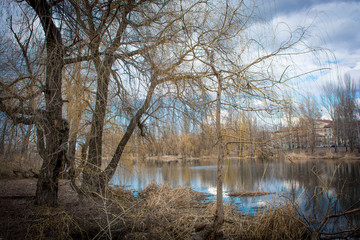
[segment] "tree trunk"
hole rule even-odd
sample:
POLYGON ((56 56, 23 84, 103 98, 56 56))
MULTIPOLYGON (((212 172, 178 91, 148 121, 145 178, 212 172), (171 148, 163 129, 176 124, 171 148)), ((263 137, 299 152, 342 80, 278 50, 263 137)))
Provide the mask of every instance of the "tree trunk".
POLYGON ((33 126, 31 125, 29 125, 26 133, 24 136, 22 143, 21 154, 22 157, 25 157, 25 155, 28 150, 29 143, 30 141, 30 137, 33 126))
MULTIPOLYGON (((128 24, 127 16, 133 9, 136 6, 132 0, 123 8, 121 15, 121 21, 119 25, 115 36, 110 46, 105 50, 106 54, 102 61, 99 56, 100 42, 98 30, 91 29, 92 36, 94 40, 90 47, 93 56, 97 56, 94 59, 94 63, 97 73, 97 90, 95 111, 93 115, 89 139, 88 154, 88 160, 84 166, 83 177, 83 183, 87 190, 98 192, 102 190, 102 188, 108 180, 104 178, 104 174, 101 173, 102 153, 102 138, 108 98, 108 89, 111 73, 111 68, 115 61, 113 54, 118 49, 121 44, 121 40, 128 24)), ((90 11, 88 15, 93 15, 90 11)), ((93 25, 92 21, 90 25, 93 25)))
POLYGON ((141 108, 137 112, 131 120, 127 128, 125 133, 120 141, 110 162, 104 171, 102 171, 99 175, 95 176, 98 181, 97 186, 99 191, 104 191, 106 186, 113 176, 115 172, 124 150, 126 145, 130 139, 136 127, 139 126, 141 117, 147 110, 150 106, 153 94, 157 85, 156 80, 157 79, 153 79, 151 86, 150 86, 145 100, 141 108))
POLYGON ((63 160, 66 155, 66 147, 68 139, 68 125, 66 121, 62 119, 62 107, 63 103, 62 96, 62 71, 64 64, 64 52, 61 33, 53 21, 52 16, 52 8, 46 0, 27 0, 28 3, 34 10, 39 17, 45 35, 46 53, 47 53, 46 60, 45 82, 44 91, 46 106, 45 113, 42 114, 40 123, 37 123, 38 145, 39 152, 43 159, 43 163, 41 168, 37 185, 36 196, 36 204, 57 206, 58 184, 58 177, 61 170, 63 160))
POLYGON ((4 150, 6 132, 7 129, 8 119, 6 118, 3 126, 2 133, 0 141, 0 155, 3 155, 4 154, 4 150))
POLYGON ((110 78, 110 74, 111 62, 109 66, 105 66, 99 67, 98 72, 98 85, 97 89, 95 110, 93 116, 90 132, 89 140, 88 153, 88 160, 85 165, 83 175, 83 184, 87 187, 89 191, 100 192, 99 185, 98 185, 100 181, 99 176, 101 171, 102 153, 102 140, 104 124, 106 113, 108 98, 108 89, 110 78))
POLYGON ((58 183, 59 175, 62 170, 64 166, 64 162, 66 157, 68 138, 69 132, 67 121, 63 119, 59 119, 49 124, 44 124, 46 131, 42 131, 41 126, 38 126, 37 131, 37 136, 39 153, 43 160, 42 168, 41 168, 37 185, 36 196, 36 204, 40 205, 44 205, 57 206, 58 188, 58 183), (52 138, 48 138, 49 132, 55 136, 52 138), (44 138, 47 135, 46 144, 47 142, 47 146, 45 149, 45 145, 44 138))
MULTIPOLYGON (((224 151, 224 147, 222 134, 221 129, 221 106, 222 84, 222 79, 220 75, 216 70, 214 66, 212 66, 213 73, 214 73, 218 81, 218 85, 216 103, 216 125, 218 152, 217 175, 217 193, 216 208, 216 212, 213 231, 211 238, 214 239, 223 239, 223 234, 220 230, 223 224, 224 220, 223 192, 223 171, 224 151)), ((213 63, 213 56, 211 53, 210 58, 211 63, 213 63)))
POLYGON ((17 130, 14 124, 11 127, 11 134, 9 140, 8 138, 8 143, 6 152, 6 156, 11 156, 13 149, 14 134, 15 136, 14 132, 17 130))

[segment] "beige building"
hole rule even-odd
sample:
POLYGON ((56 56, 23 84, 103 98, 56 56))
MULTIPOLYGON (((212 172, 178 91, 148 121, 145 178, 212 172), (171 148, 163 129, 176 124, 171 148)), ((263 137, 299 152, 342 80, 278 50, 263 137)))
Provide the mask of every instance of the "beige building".
POLYGON ((324 146, 329 146, 335 144, 335 141, 333 132, 332 121, 330 120, 317 120, 315 123, 315 129, 316 133, 318 136, 318 143, 324 146))
POLYGON ((310 146, 314 141, 316 147, 329 146, 334 145, 335 141, 333 132, 332 121, 330 120, 316 120, 314 125, 314 129, 315 133, 312 134, 313 129, 309 126, 299 126, 290 128, 286 128, 280 129, 274 132, 273 131, 274 147, 287 148, 305 148, 310 146))

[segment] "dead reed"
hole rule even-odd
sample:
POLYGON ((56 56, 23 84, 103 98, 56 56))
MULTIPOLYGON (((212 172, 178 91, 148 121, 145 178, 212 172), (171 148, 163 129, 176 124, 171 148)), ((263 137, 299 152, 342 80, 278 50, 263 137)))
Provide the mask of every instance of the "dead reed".
POLYGON ((27 231, 25 239, 37 240, 38 239, 71 239, 74 234, 84 237, 85 231, 81 228, 76 220, 67 212, 57 208, 42 207, 37 210, 31 218, 32 223, 29 227, 27 231))
MULTIPOLYGON (((137 198, 130 197, 129 192, 120 189, 109 191, 105 197, 94 200, 85 200, 81 206, 88 204, 92 205, 85 212, 79 211, 70 212, 63 210, 55 210, 45 209, 38 213, 37 220, 28 228, 27 239, 46 239, 50 236, 59 236, 54 239, 167 239, 189 239, 199 226, 212 224, 216 208, 215 202, 204 201, 204 194, 196 192, 188 187, 180 187, 173 188, 168 185, 162 185, 150 184, 147 188, 140 192, 137 198), (81 214, 86 218, 81 220, 81 214)), ((225 204, 225 222, 222 229, 225 239, 301 239, 306 237, 306 229, 294 210, 292 204, 288 203, 270 205, 256 216, 246 216, 236 211, 236 206, 229 204, 225 204)))

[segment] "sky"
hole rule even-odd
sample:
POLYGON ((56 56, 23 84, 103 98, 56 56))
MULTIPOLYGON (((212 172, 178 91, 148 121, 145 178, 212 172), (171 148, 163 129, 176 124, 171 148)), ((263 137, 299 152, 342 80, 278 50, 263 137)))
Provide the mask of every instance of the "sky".
MULTIPOLYGON (((304 57, 297 58, 295 64, 305 72, 321 68, 326 68, 327 70, 305 76, 297 83, 297 87, 305 96, 307 92, 313 95, 320 95, 322 86, 330 82, 337 82, 339 77, 343 77, 345 73, 350 75, 356 81, 360 90, 360 0, 251 0, 257 4, 267 20, 272 21, 274 26, 281 23, 285 23, 293 29, 299 26, 310 26, 307 32, 306 38, 309 46, 323 48, 325 51, 311 59, 304 57)), ((1 14, 0 19, 4 19, 5 14, 1 14)))
POLYGON ((306 91, 312 94, 319 94, 322 85, 330 82, 335 82, 345 74, 349 74, 356 81, 359 90, 360 88, 360 0, 275 0, 271 3, 273 11, 272 21, 277 22, 285 22, 290 26, 295 27, 300 25, 305 26, 310 26, 307 37, 310 45, 314 47, 320 47, 328 50, 325 54, 317 59, 302 59, 297 63, 305 69, 314 69, 316 61, 320 67, 329 68, 329 70, 323 71, 319 74, 309 76, 301 83, 299 83, 299 89, 306 91))

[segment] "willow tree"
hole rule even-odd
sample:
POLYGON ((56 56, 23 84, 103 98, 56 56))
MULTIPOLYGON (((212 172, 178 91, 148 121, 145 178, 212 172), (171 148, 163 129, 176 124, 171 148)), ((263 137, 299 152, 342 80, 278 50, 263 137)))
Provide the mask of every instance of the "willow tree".
POLYGON ((178 4, 172 1, 153 1, 147 0, 109 1, 95 2, 85 0, 81 1, 66 1, 69 7, 65 8, 68 22, 77 32, 72 49, 81 46, 81 50, 74 57, 79 61, 87 61, 96 72, 96 100, 92 107, 93 111, 87 146, 88 150, 87 159, 83 174, 83 184, 90 191, 102 192, 114 173, 125 148, 136 127, 142 128, 143 124, 141 119, 154 103, 153 96, 159 97, 159 93, 165 89, 167 83, 183 81, 194 77, 190 74, 180 71, 184 62, 188 61, 196 42, 188 42, 183 38, 186 34, 183 23, 185 15, 189 15, 196 6, 204 3, 195 1, 184 5, 184 9, 178 4), (111 160, 104 170, 100 169, 104 163, 102 158, 103 134, 106 119, 116 107, 120 109, 123 114, 120 118, 127 120, 125 131, 111 160), (112 94, 111 100, 117 99, 119 105, 109 110, 109 94, 112 94), (113 94, 110 91, 116 89, 113 94))
POLYGON ((68 65, 85 60, 78 57, 74 48, 79 49, 77 38, 76 34, 68 34, 71 28, 66 13, 70 7, 66 1, 27 0, 2 3, 4 7, 3 13, 7 13, 7 20, 9 31, 4 31, 4 37, 1 44, 6 50, 1 59, 1 70, 2 74, 1 83, 0 110, 7 114, 15 124, 36 125, 36 139, 38 152, 43 161, 36 190, 36 204, 57 205, 59 173, 64 169, 64 162, 67 158, 68 150, 69 125, 63 116, 63 104, 69 100, 63 99, 63 80, 64 68, 68 65))
POLYGON ((9 23, 12 37, 6 45, 10 48, 6 56, 11 64, 10 68, 5 69, 1 83, 1 98, 0 107, 16 124, 35 125, 37 134, 37 143, 40 156, 43 160, 36 191, 36 204, 57 205, 58 178, 66 151, 68 131, 67 121, 62 118, 63 101, 62 96, 62 72, 64 64, 65 51, 61 31, 54 19, 57 14, 57 6, 58 2, 29 0, 24 3, 19 1, 18 5, 22 10, 22 21, 15 23, 16 18, 9 17, 9 23), (19 59, 12 59, 11 51, 18 52, 19 59), (42 32, 36 27, 40 24, 42 32), (35 104, 36 100, 41 102, 35 104))

